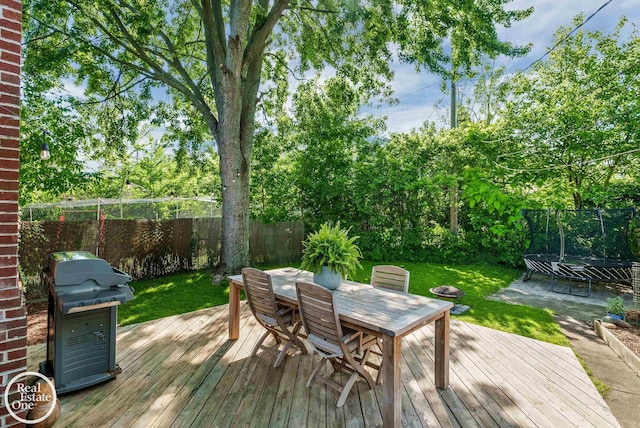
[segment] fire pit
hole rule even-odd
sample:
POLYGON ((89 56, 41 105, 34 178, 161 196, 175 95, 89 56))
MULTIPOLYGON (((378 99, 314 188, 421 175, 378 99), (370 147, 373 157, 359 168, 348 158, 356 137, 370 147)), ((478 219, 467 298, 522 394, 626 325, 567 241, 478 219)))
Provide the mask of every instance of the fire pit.
POLYGON ((429 289, 431 293, 439 297, 455 300, 453 301, 458 302, 467 294, 465 292, 453 286, 445 285, 429 289))
POLYGON ((452 300, 454 303, 454 305, 450 312, 453 314, 457 315, 462 313, 469 309, 469 306, 460 304, 461 300, 466 294, 464 291, 456 287, 451 286, 447 285, 435 287, 429 290, 431 293, 439 297, 452 300))
POLYGON ((89 252, 75 251, 54 253, 49 257, 48 266, 42 271, 42 278, 48 288, 48 328, 46 360, 40 364, 40 370, 43 374, 54 377, 57 393, 61 394, 90 386, 113 378, 122 371, 115 361, 115 345, 117 314, 117 306, 133 299, 132 289, 126 284, 132 278, 127 274, 111 267, 105 260, 98 258, 89 252))

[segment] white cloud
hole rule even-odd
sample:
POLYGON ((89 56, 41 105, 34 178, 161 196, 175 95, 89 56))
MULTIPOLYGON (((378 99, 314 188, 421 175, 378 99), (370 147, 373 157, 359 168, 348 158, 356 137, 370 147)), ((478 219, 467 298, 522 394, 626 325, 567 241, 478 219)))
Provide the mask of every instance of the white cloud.
MULTIPOLYGON (((508 10, 524 9, 534 5, 534 13, 528 18, 498 32, 500 38, 518 45, 533 44, 532 50, 527 56, 515 59, 499 58, 496 65, 506 66, 507 74, 513 74, 540 58, 553 44, 553 35, 560 26, 573 26, 573 18, 581 12, 587 18, 604 4, 604 0, 515 0, 507 5, 508 10)), ((405 132, 422 125, 425 120, 435 121, 441 126, 448 126, 447 112, 448 104, 448 96, 440 91, 440 85, 436 84, 423 90, 419 90, 433 82, 439 83, 442 78, 425 71, 418 73, 412 65, 403 64, 393 67, 396 73, 392 86, 400 104, 373 110, 363 108, 363 113, 389 117, 386 122, 389 132, 405 132), (444 106, 436 107, 439 102, 444 106)), ((581 28, 587 31, 601 31, 609 34, 615 27, 623 15, 629 19, 629 23, 640 24, 640 8, 637 0, 618 0, 606 6, 581 28)), ((473 90, 467 86, 467 91, 473 90)))
POLYGON ((77 85, 72 81, 66 78, 63 82, 63 87, 62 91, 67 95, 75 97, 79 99, 84 99, 86 98, 84 94, 86 87, 77 85))

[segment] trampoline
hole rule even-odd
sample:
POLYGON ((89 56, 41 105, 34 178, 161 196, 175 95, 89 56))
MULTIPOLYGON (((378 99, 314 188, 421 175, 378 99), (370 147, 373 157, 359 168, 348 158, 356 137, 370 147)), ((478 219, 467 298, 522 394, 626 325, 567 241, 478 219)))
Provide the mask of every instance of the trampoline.
MULTIPOLYGON (((573 279, 589 284, 585 296, 590 296, 592 282, 605 281, 631 284, 633 255, 628 245, 628 232, 629 222, 637 215, 634 208, 604 210, 600 209, 584 210, 523 210, 522 213, 528 224, 530 235, 530 244, 524 256, 524 261, 527 268, 524 281, 528 281, 533 273, 538 273, 548 275, 555 279, 557 277, 569 279, 568 294, 573 294, 573 279)), ((554 280, 551 291, 567 293, 562 288, 558 289, 554 280)))

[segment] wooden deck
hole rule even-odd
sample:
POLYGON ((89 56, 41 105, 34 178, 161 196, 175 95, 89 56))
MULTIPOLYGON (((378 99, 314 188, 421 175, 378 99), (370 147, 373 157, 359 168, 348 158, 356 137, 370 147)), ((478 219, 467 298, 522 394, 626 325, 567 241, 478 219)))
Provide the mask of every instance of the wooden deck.
MULTIPOLYGON (((318 382, 305 389, 305 384, 318 357, 296 355, 288 358, 277 370, 272 367, 274 357, 263 352, 249 359, 250 352, 262 331, 243 302, 241 312, 241 338, 237 341, 228 340, 228 305, 118 328, 117 357, 122 373, 114 380, 61 397, 62 411, 57 427, 77 426, 82 427, 221 427, 234 426, 311 427, 378 426, 382 424, 379 406, 380 385, 371 391, 362 379, 354 386, 344 407, 336 409, 337 393, 318 382)), ((433 377, 433 324, 404 338, 402 352, 403 426, 554 427, 620 426, 599 395, 570 349, 458 321, 452 319, 450 350, 450 388, 444 391, 435 389, 433 377)), ((44 344, 28 348, 29 370, 36 370, 45 353, 44 344)))

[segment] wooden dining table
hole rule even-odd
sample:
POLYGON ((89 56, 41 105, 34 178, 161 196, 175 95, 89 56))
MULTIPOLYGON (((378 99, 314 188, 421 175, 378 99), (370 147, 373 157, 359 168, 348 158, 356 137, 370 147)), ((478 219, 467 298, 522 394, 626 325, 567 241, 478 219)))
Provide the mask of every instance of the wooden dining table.
MULTIPOLYGON (((449 386, 449 326, 451 302, 376 288, 366 284, 345 280, 337 289, 332 291, 341 322, 344 326, 369 333, 382 338, 382 400, 381 409, 384 427, 400 427, 402 410, 401 365, 402 338, 428 324, 435 322, 434 376, 436 388, 445 389, 449 386)), ((265 271, 271 275, 274 293, 278 301, 286 305, 297 308, 295 282, 313 282, 313 273, 295 268, 281 268, 265 271)), ((242 275, 229 276, 230 287, 229 300, 229 338, 235 340, 239 338, 240 330, 240 291, 243 287, 242 275)))

